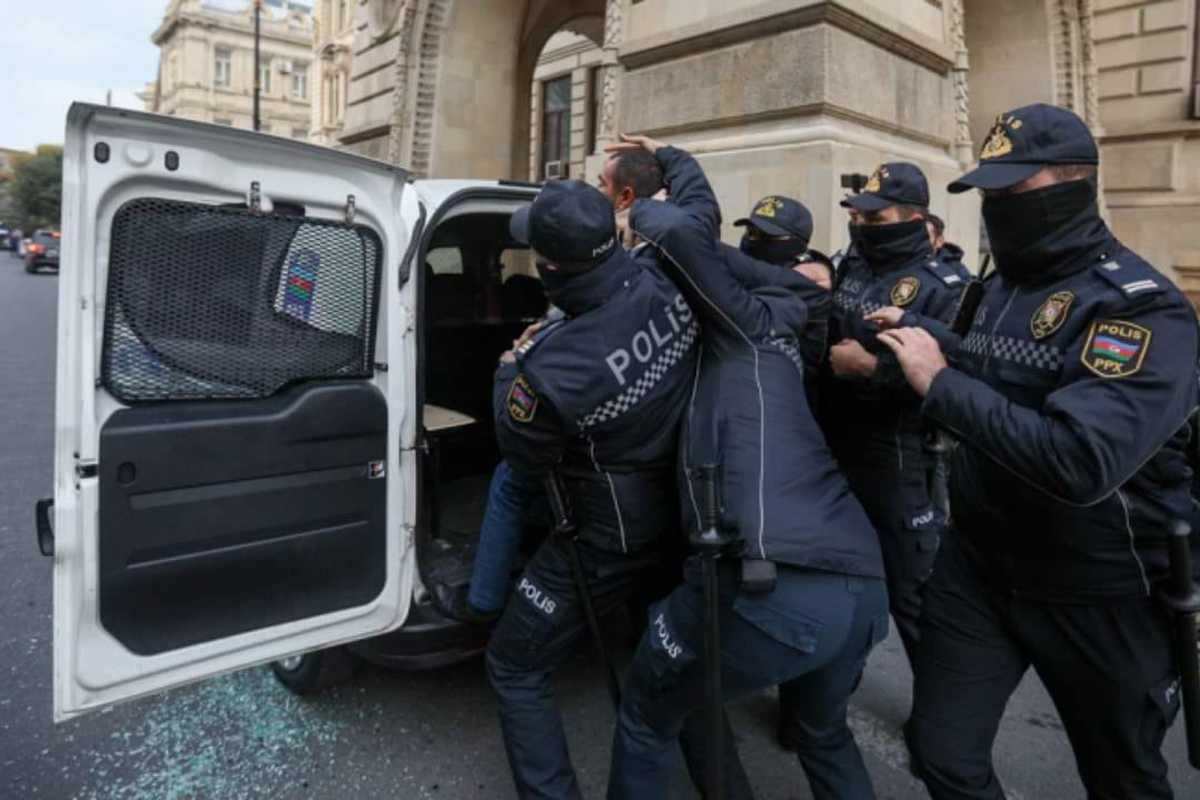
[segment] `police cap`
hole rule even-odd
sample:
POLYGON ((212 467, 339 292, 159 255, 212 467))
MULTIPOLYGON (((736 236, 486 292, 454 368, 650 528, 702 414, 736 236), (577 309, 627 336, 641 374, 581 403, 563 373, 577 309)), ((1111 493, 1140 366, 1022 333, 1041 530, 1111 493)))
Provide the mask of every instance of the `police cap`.
POLYGON ((926 177, 917 165, 906 162, 893 162, 883 164, 874 172, 861 193, 846 196, 841 202, 841 206, 867 212, 876 211, 895 205, 908 205, 924 207, 929 206, 929 192, 926 177))
POLYGON ((749 217, 739 219, 734 222, 734 226, 752 226, 770 236, 788 236, 807 241, 811 239, 813 228, 813 220, 811 212, 801 203, 789 197, 773 195, 764 198, 757 203, 749 217))
POLYGON ((960 193, 973 188, 986 189, 1006 189, 1027 179, 1047 165, 1098 165, 1098 151, 1095 140, 1084 121, 1068 109, 1037 102, 1000 115, 983 143, 977 167, 949 185, 949 193, 960 193))
POLYGON ((596 188, 578 180, 558 180, 547 183, 532 203, 515 211, 510 221, 510 233, 516 241, 530 246, 540 255, 565 273, 585 272, 608 258, 618 246, 613 208, 611 204, 596 188))

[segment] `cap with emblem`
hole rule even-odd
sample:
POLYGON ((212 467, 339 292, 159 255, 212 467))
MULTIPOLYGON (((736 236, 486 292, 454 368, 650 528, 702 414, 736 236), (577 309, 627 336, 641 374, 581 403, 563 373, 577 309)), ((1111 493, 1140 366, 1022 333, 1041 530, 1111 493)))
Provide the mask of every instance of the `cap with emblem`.
POLYGON ((910 205, 924 207, 929 206, 929 192, 926 177, 919 167, 914 164, 905 162, 893 162, 881 165, 872 175, 861 193, 846 196, 841 202, 841 206, 862 211, 876 211, 895 205, 910 205))
POLYGON ((1047 165, 1097 165, 1099 160, 1096 143, 1086 124, 1074 113, 1064 108, 1042 103, 1016 108, 998 117, 982 146, 977 167, 948 186, 950 193, 961 193, 973 188, 993 190, 1009 188, 1029 178, 1047 165))
POLYGON ((749 217, 739 219, 734 222, 734 226, 752 226, 770 236, 788 236, 808 241, 811 237, 813 229, 813 218, 811 212, 801 203, 791 198, 783 196, 768 196, 758 202, 749 217))
POLYGON ((516 241, 530 246, 544 258, 566 273, 585 272, 608 258, 618 246, 613 208, 611 204, 596 188, 578 180, 561 180, 548 183, 539 193, 532 204, 523 207, 514 212, 510 221, 510 233, 516 241))

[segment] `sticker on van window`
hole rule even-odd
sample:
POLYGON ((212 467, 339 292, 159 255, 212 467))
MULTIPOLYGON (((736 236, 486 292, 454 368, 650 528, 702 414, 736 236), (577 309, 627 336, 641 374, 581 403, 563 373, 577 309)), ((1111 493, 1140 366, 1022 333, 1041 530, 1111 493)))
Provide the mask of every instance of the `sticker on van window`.
POLYGON ((379 479, 386 476, 386 461, 373 461, 368 463, 368 479, 379 479))
POLYGON ((320 260, 319 253, 310 249, 301 249, 296 251, 289 261, 283 304, 283 312, 301 321, 308 322, 311 314, 320 260))

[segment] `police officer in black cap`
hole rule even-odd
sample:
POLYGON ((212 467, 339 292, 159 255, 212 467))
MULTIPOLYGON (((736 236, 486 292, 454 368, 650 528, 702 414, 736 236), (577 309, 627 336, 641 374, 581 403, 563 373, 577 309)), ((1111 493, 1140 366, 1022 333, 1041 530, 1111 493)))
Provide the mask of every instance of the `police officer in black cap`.
MULTIPOLYGON (((643 199, 634 203, 630 227, 657 249, 704 324, 704 346, 682 432, 680 501, 687 530, 701 529, 700 497, 708 484, 698 481, 692 467, 719 463, 724 523, 741 537, 741 550, 719 558, 721 590, 715 622, 720 631, 722 688, 725 698, 746 694, 795 677, 802 707, 803 739, 797 751, 817 798, 856 800, 873 796, 870 780, 846 722, 847 700, 872 646, 886 635, 887 617, 882 557, 868 518, 841 476, 806 402, 805 371, 799 352, 809 308, 795 284, 807 280, 791 269, 750 259, 719 244, 720 210, 706 180, 685 188, 670 184, 677 206, 643 199)), ((626 682, 614 745, 609 798, 665 798, 669 781, 665 758, 689 715, 704 704, 703 632, 707 618, 697 563, 690 562, 685 582, 654 608, 626 682)), ((640 145, 653 152, 669 173, 678 150, 645 140, 640 145)))
POLYGON ((899 328, 880 335, 897 357, 928 418, 960 436, 950 471, 952 524, 926 592, 909 740, 916 766, 935 800, 1005 796, 991 762, 992 744, 1007 701, 1030 665, 1038 672, 1062 718, 1089 798, 1171 798, 1161 746, 1179 703, 1167 614, 1153 598, 1167 570, 1164 534, 1168 521, 1191 510, 1185 424, 1196 405, 1197 318, 1187 299, 1157 270, 1114 238, 1097 210, 1097 147, 1084 122, 1068 110, 1038 103, 1001 114, 982 146, 979 166, 949 186, 951 191, 983 190, 982 211, 999 275, 988 283, 970 331, 961 342, 933 323, 936 339, 922 328, 899 328))
MULTIPOLYGON (((854 211, 861 223, 850 225, 854 256, 844 261, 834 299, 834 326, 841 338, 830 349, 831 378, 823 388, 826 413, 825 426, 838 461, 877 530, 884 555, 892 615, 911 662, 917 642, 922 586, 931 574, 945 515, 933 502, 934 455, 925 450, 925 427, 919 415, 920 399, 908 386, 893 354, 877 338, 879 327, 865 317, 889 306, 948 322, 969 275, 960 262, 943 262, 934 257, 926 225, 930 197, 925 176, 915 164, 899 162, 884 164, 876 170, 861 193, 847 197, 841 205, 854 211)), ((787 739, 786 710, 782 735, 787 739)))
MULTIPOLYGON (((575 180, 548 183, 531 205, 515 213, 510 227, 515 240, 530 243, 551 302, 566 314, 565 320, 547 325, 497 370, 494 397, 497 437, 502 455, 515 470, 539 477, 555 469, 563 480, 575 512, 577 542, 589 591, 600 615, 625 602, 664 532, 676 530, 674 466, 679 420, 685 405, 698 349, 699 325, 682 295, 653 265, 637 265, 618 243, 612 206, 598 190, 575 180)), ((578 798, 579 793, 551 686, 551 672, 576 649, 587 628, 578 589, 573 582, 568 542, 555 535, 543 543, 526 567, 489 643, 486 668, 499 700, 502 731, 518 795, 523 798, 578 798)))

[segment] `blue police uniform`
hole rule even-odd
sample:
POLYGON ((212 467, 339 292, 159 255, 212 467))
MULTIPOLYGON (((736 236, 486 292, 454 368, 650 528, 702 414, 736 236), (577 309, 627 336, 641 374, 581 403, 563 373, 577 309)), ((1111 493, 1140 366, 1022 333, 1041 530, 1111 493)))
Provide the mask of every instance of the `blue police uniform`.
MULTIPOLYGON (((516 470, 539 477, 556 468, 566 484, 578 527, 577 544, 597 611, 602 614, 625 602, 652 558, 662 535, 678 529, 671 507, 676 491, 673 470, 680 416, 685 405, 699 343, 699 324, 679 291, 656 268, 636 264, 616 242, 612 208, 597 190, 576 181, 548 184, 528 211, 514 214, 513 233, 559 269, 540 269, 552 302, 566 313, 566 320, 548 325, 496 373, 494 397, 497 438, 503 457, 516 470)), ((523 798, 578 798, 580 793, 570 762, 561 720, 552 698, 551 673, 575 650, 586 629, 565 543, 553 536, 541 545, 520 577, 487 649, 487 670, 499 700, 502 731, 518 795, 523 798)))
MULTIPOLYGON (((949 321, 970 275, 959 260, 933 255, 923 219, 889 225, 851 226, 857 246, 841 263, 834 298, 833 327, 840 339, 855 340, 879 362, 870 378, 826 375, 823 421, 838 462, 878 533, 884 557, 892 615, 911 662, 917 642, 922 589, 931 574, 945 520, 944 509, 936 503, 937 455, 928 451, 926 424, 919 418, 920 398, 910 389, 892 352, 877 339, 878 328, 864 320, 864 315, 891 305, 937 320, 949 321), (881 232, 895 240, 886 246, 874 246, 865 236, 881 232)), ((842 204, 868 211, 898 204, 928 207, 926 178, 914 164, 893 163, 880 166, 862 194, 849 197, 842 204)))
MULTIPOLYGON (((870 782, 845 721, 846 701, 870 647, 886 635, 886 592, 878 543, 864 512, 839 473, 807 405, 803 369, 798 352, 807 316, 806 304, 790 285, 796 273, 773 266, 776 278, 747 287, 752 266, 736 276, 716 238, 720 213, 706 181, 691 183, 680 206, 638 200, 630 221, 636 233, 656 246, 705 327, 703 350, 685 415, 680 458, 684 525, 694 530, 699 522, 689 468, 701 463, 721 463, 725 523, 737 529, 744 544, 743 557, 776 561, 779 577, 771 592, 751 595, 737 585, 733 564, 725 563, 720 618, 723 658, 723 689, 733 697, 805 674, 810 726, 801 759, 821 797, 870 797, 870 782)), ((702 706, 703 671, 699 662, 704 618, 702 588, 693 562, 684 583, 651 611, 651 623, 634 657, 619 716, 609 789, 612 798, 663 797, 667 792, 666 751, 690 712, 702 706)), ((681 151, 664 147, 656 153, 669 175, 681 151)))
MULTIPOLYGON (((926 393, 923 413, 961 438, 950 469, 953 525, 926 593, 909 738, 916 765, 934 798, 1003 798, 989 753, 1006 701, 1030 665, 1037 671, 1061 715, 1090 798, 1170 798, 1166 764, 1158 750, 1179 705, 1167 615, 1152 598, 1166 571, 1165 523, 1191 510, 1185 424, 1196 405, 1197 321, 1188 300, 1149 264, 1115 240, 1097 213, 1093 181, 1075 180, 1020 194, 986 195, 983 212, 1000 274, 989 281, 972 326, 926 393)), ((1046 164, 1097 164, 1096 146, 1082 121, 1066 110, 1037 104, 1002 115, 983 146, 980 167, 950 187, 1000 189, 1017 184, 1046 164)), ((944 326, 931 325, 945 349, 956 343, 944 326)))

